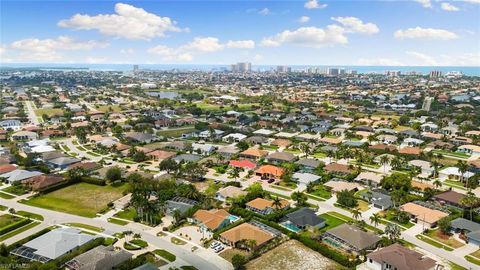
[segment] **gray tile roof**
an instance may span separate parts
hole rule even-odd
[[[324,222],[326,220],[316,215],[315,211],[309,208],[305,207],[290,213],[286,215],[286,219],[288,220],[297,226],[301,226],[302,227],[307,225],[311,226],[315,226]]]

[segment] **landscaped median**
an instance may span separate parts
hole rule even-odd
[[[128,224],[129,222],[119,219],[115,218],[108,218],[108,222],[119,225],[123,226]]]
[[[165,250],[161,249],[156,249],[158,250],[154,250],[153,253],[171,262],[172,262],[176,260],[176,256],[173,254]]]

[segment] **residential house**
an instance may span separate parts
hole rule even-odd
[[[172,215],[173,217],[174,212],[179,211],[182,215],[184,214],[190,209],[199,203],[196,201],[181,197],[175,197],[167,201],[166,212],[168,215]]]
[[[315,211],[309,208],[305,207],[292,212],[287,214],[282,220],[283,221],[279,224],[290,230],[297,232],[300,230],[306,230],[313,231],[314,229],[318,229],[323,228],[326,224],[326,220],[323,218],[318,216]]]
[[[329,230],[322,235],[322,242],[333,245],[346,251],[350,251],[358,253],[362,252],[362,251],[375,249],[375,248],[382,238],[370,232],[366,232],[355,226],[347,224],[342,224]]]
[[[474,176],[474,173],[467,171],[463,173],[461,173],[457,167],[448,167],[439,171],[439,179],[442,180],[454,180],[459,181],[468,179]]]
[[[276,210],[285,209],[289,208],[290,205],[288,201],[283,199],[280,200],[281,204],[277,206],[275,205],[274,207],[274,201],[261,198],[257,198],[253,200],[246,203],[246,209],[253,211],[262,215],[267,215],[275,211]]]
[[[274,152],[270,154],[266,157],[266,158],[268,162],[278,164],[286,162],[294,162],[297,158],[296,156],[291,153],[287,152]]]
[[[243,134],[239,133],[232,133],[227,135],[222,138],[222,141],[227,142],[239,142],[247,138],[247,136]]]
[[[229,225],[234,219],[238,220],[238,217],[230,215],[226,210],[222,209],[214,209],[208,210],[200,209],[195,212],[191,219],[189,219],[192,223],[199,224],[201,232],[209,234]]]
[[[468,145],[464,145],[460,146],[457,148],[457,152],[464,153],[469,155],[473,158],[479,158],[480,156],[480,146],[476,145],[472,145],[470,144]]]
[[[205,144],[193,143],[192,146],[193,152],[195,152],[198,154],[207,155],[211,155],[214,151],[215,153],[216,147],[213,145],[209,144]]]
[[[362,171],[354,180],[357,182],[363,183],[363,184],[368,186],[375,187],[379,186],[381,181],[383,178],[384,177],[380,174],[372,172],[366,171]]]
[[[447,205],[448,206],[462,209],[466,207],[461,204],[462,197],[463,198],[466,196],[463,194],[450,190],[434,195],[431,199],[443,205]]]
[[[90,250],[75,257],[71,260],[64,264],[67,270],[112,270],[117,266],[127,261],[132,258],[132,254],[122,249],[116,249],[113,245],[107,246],[100,245]]]
[[[234,199],[240,197],[238,196],[243,196],[247,194],[247,192],[243,190],[242,189],[242,188],[234,186],[226,186],[226,187],[219,189],[216,193],[215,198],[220,201],[225,202],[228,200],[226,199]]]
[[[241,168],[245,170],[253,170],[257,165],[257,164],[249,160],[230,160],[229,165],[233,167],[236,167]]]
[[[147,144],[152,142],[158,139],[157,137],[149,133],[137,132],[128,132],[124,134],[124,138],[125,138],[131,141],[139,143],[143,143]]]
[[[292,175],[292,179],[296,180],[299,184],[304,186],[306,188],[307,185],[311,183],[315,183],[317,182],[322,178],[319,176],[314,174],[308,173],[297,172]]]
[[[433,209],[427,207],[413,202],[410,202],[405,204],[400,207],[401,210],[406,212],[410,215],[412,220],[416,223],[420,222],[425,224],[429,228],[435,227],[437,223],[440,219],[449,215],[448,213],[443,212],[439,210]]]
[[[26,131],[17,131],[11,135],[11,139],[15,141],[26,141],[26,140],[30,141],[34,140],[38,140],[39,137],[37,133],[36,132]]]
[[[436,261],[418,252],[403,246],[397,243],[396,243],[389,246],[382,248],[367,255],[367,260],[365,264],[366,269],[371,270],[435,270],[440,269]]]
[[[58,175],[39,175],[27,179],[22,181],[22,184],[30,189],[34,191],[42,191],[48,188],[59,185],[64,183],[68,180],[62,176]]]
[[[296,162],[297,165],[300,165],[300,170],[307,172],[313,172],[313,170],[314,170],[322,164],[322,162],[316,159],[308,158],[306,159],[301,159]]]
[[[349,182],[334,178],[323,185],[331,190],[331,192],[335,193],[346,190],[349,191],[358,191],[361,187],[362,186],[357,183],[353,182]]]
[[[382,210],[386,210],[392,207],[393,203],[391,197],[386,191],[380,190],[371,190],[373,191],[366,192],[361,194],[362,199],[366,200],[367,201],[373,205],[374,207]]]
[[[250,248],[247,242],[252,241],[256,245],[252,248],[255,250],[263,246],[270,241],[280,236],[281,236],[281,232],[262,223],[255,221],[250,221],[252,222],[242,224],[224,232],[219,235],[220,241],[230,246],[240,248]]]
[[[255,173],[257,176],[261,176],[262,179],[280,179],[283,175],[285,171],[283,168],[271,165],[262,165],[264,166],[260,166],[255,172]]]
[[[73,228],[58,228],[50,231],[12,250],[10,254],[32,261],[37,261],[42,263],[46,263],[56,259],[78,248],[95,239],[97,237],[92,235],[83,233],[81,230]]]
[[[0,179],[1,178],[5,179],[6,182],[10,184],[14,184],[21,181],[26,180],[35,176],[43,175],[43,173],[38,171],[30,171],[21,169],[17,169],[0,175]]]
[[[331,173],[335,175],[339,175],[344,176],[353,173],[353,169],[348,165],[341,164],[337,163],[330,163],[324,167],[324,170],[329,173]]]
[[[250,159],[257,160],[261,158],[266,156],[268,153],[267,151],[261,150],[257,148],[250,148],[240,153],[240,156],[246,158]]]
[[[56,169],[63,170],[76,163],[80,163],[78,162],[82,161],[74,157],[60,157],[56,158],[45,161],[45,163],[48,167],[52,169]]]
[[[183,162],[196,162],[202,159],[202,156],[198,155],[190,154],[182,154],[174,157],[172,159],[178,163]]]

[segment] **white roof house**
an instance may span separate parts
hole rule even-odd
[[[448,167],[444,169],[439,171],[439,178],[443,180],[450,178],[457,178],[467,179],[474,176],[474,173],[468,171],[462,174],[457,167]]]
[[[11,184],[20,181],[36,176],[41,175],[43,175],[43,173],[38,171],[29,171],[21,169],[16,169],[16,170],[3,174],[0,175],[0,178],[5,178],[6,181]]]
[[[243,134],[239,133],[231,133],[233,134],[229,134],[223,137],[222,140],[227,142],[231,141],[235,142],[239,142],[245,139],[247,136]]]
[[[256,134],[268,136],[273,134],[277,132],[271,130],[265,129],[260,129],[255,131],[254,130],[253,134]]]
[[[300,184],[304,184],[306,185],[310,183],[315,182],[321,179],[321,177],[317,175],[309,173],[297,173],[299,172],[292,174],[292,178],[297,180]]]

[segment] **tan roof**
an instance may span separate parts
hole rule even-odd
[[[343,141],[341,139],[337,138],[324,137],[319,140],[319,141],[324,143],[333,144],[339,144]]]
[[[267,208],[267,207],[272,208],[274,208],[272,200],[268,200],[261,198],[258,198],[246,203],[246,205],[256,209],[263,210]],[[281,199],[281,209],[282,209],[289,205],[289,203],[287,200]]]
[[[241,188],[233,186],[228,186],[226,187],[221,189],[216,192],[222,195],[222,196],[231,198],[235,198],[242,195],[246,195],[247,193],[247,192],[242,190]]]
[[[193,217],[197,220],[201,222],[203,224],[208,228],[212,230],[217,229],[222,223],[230,214],[226,211],[223,209],[219,209],[205,210],[201,209],[196,212],[195,213]]]
[[[401,210],[406,212],[414,216],[419,220],[424,221],[430,224],[436,223],[439,220],[444,217],[448,216],[448,214],[444,212],[441,211],[428,208],[411,202],[410,202],[401,206]]]
[[[412,187],[414,187],[415,189],[415,187],[420,189],[421,190],[425,190],[427,188],[432,188],[433,190],[434,186],[433,185],[426,183],[416,181],[412,180],[411,183]]]
[[[231,242],[235,243],[241,240],[255,240],[257,245],[257,246],[269,241],[274,238],[272,235],[253,225],[248,223],[244,223],[220,234],[221,237]]]
[[[332,192],[337,192],[345,190],[351,191],[352,190],[357,189],[361,187],[359,184],[353,182],[339,181],[330,181],[324,184],[324,186],[326,186],[332,189]]]
[[[290,144],[291,146],[291,141],[286,139],[276,139],[270,143],[272,144],[272,145],[288,147]]]
[[[268,153],[267,151],[261,150],[257,148],[250,148],[240,153],[243,155],[252,156],[259,158],[267,155]]]
[[[421,149],[417,147],[405,147],[401,149],[400,148],[399,153],[402,154],[419,155],[420,155],[421,151]]]
[[[147,154],[150,156],[154,156],[160,159],[167,159],[172,157],[176,155],[176,153],[174,152],[165,151],[161,150],[156,150],[149,153]]]
[[[480,146],[476,145],[463,145],[457,148],[462,149],[468,149],[475,152],[480,152]]]
[[[324,170],[328,172],[336,172],[347,173],[351,173],[353,170],[349,168],[351,166],[337,163],[330,163],[324,167]]]
[[[262,174],[267,174],[272,175],[276,177],[280,177],[283,175],[284,171],[284,169],[276,166],[270,165],[264,165],[260,167],[254,172]]]

